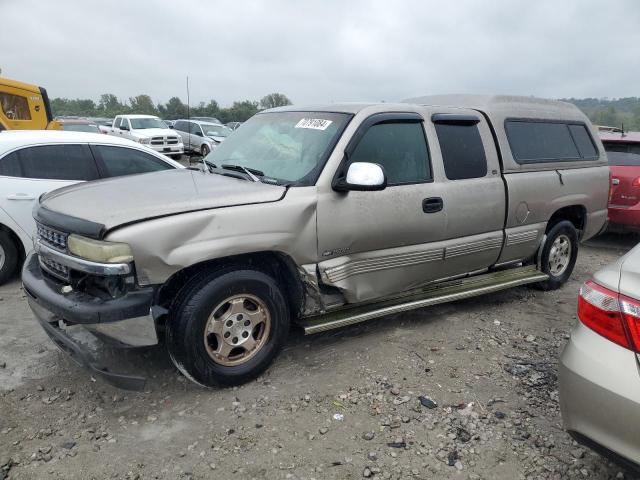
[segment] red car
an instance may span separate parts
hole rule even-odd
[[[616,230],[635,231],[640,233],[640,132],[612,133],[601,132],[600,137],[607,152],[611,173],[611,183],[608,212],[610,228]]]

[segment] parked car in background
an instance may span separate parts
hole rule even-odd
[[[168,127],[169,128],[173,128],[175,123],[175,120],[167,120],[163,119],[163,121]]]
[[[97,125],[100,132],[104,134],[108,134],[111,128],[113,123],[113,119],[111,118],[99,117],[90,117],[89,120],[92,120]]]
[[[191,117],[188,119],[192,120],[199,121],[216,124],[222,124],[222,122],[216,118],[214,117]]]
[[[213,173],[183,170],[102,182],[89,188],[73,187],[42,197],[33,213],[42,228],[22,273],[26,297],[46,333],[96,375],[127,388],[142,388],[144,377],[119,375],[97,364],[63,328],[68,322],[130,346],[150,346],[165,338],[173,364],[188,378],[203,385],[231,385],[245,382],[264,371],[287,340],[290,322],[295,320],[308,335],[416,308],[479,295],[519,285],[534,284],[545,290],[558,289],[571,277],[580,243],[601,231],[607,216],[609,171],[602,145],[586,116],[572,104],[525,97],[443,96],[415,98],[404,103],[358,104],[276,108],[256,114],[205,158]],[[58,244],[49,241],[50,234],[60,235]]]
[[[578,321],[561,356],[559,371],[559,389],[561,410],[565,428],[580,443],[597,451],[605,456],[631,468],[640,474],[640,439],[638,419],[640,415],[640,371],[638,365],[640,357],[640,246],[636,246],[633,250],[612,264],[594,274],[593,279],[586,282],[580,290],[578,301]]]
[[[180,158],[184,151],[183,144],[179,135],[165,124],[160,118],[150,115],[119,115],[114,118],[113,125],[109,132],[109,135],[132,140],[141,144],[149,147],[156,151],[176,159]]]
[[[609,206],[609,226],[610,230],[640,232],[640,132],[612,133],[606,133],[600,132],[600,137],[606,150],[611,172],[611,180]]]
[[[62,127],[62,130],[67,131],[87,132],[92,133],[102,133],[97,124],[93,121],[86,119],[62,119],[58,121]]]
[[[181,136],[185,151],[192,152],[196,152],[203,156],[205,156],[230,135],[232,131],[222,124],[218,124],[194,120],[177,120],[173,127],[175,131]]]
[[[597,128],[599,132],[608,133],[622,133],[623,131],[620,127],[606,126],[602,126],[600,124]]]
[[[232,130],[236,130],[243,122],[227,122],[229,123],[225,124],[228,128]]]
[[[0,284],[4,283],[15,271],[21,261],[32,247],[32,237],[36,231],[32,210],[34,203],[43,193],[79,182],[126,175],[181,168],[181,165],[150,149],[127,140],[97,134],[62,131],[7,131],[0,134]]]

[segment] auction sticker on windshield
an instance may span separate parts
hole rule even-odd
[[[330,120],[321,119],[303,118],[295,125],[295,128],[305,128],[310,129],[325,130],[333,122]]]

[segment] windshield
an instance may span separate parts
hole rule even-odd
[[[96,124],[63,124],[62,126],[63,130],[68,131],[86,132],[90,132],[94,133],[96,132],[100,132]]]
[[[243,124],[241,128],[213,150],[206,158],[206,162],[218,165],[238,165],[263,172],[266,177],[276,179],[282,183],[294,183],[301,186],[314,184],[330,152],[352,115],[347,114],[324,112],[276,112],[256,115]]]
[[[131,118],[130,120],[132,129],[150,129],[154,128],[165,129],[168,127],[164,122],[157,118]]]
[[[232,133],[232,130],[222,125],[208,124],[200,124],[204,133],[204,135],[208,136],[221,137],[226,137]]]
[[[216,124],[220,124],[223,122],[220,122],[217,118],[213,117],[192,117],[191,120],[201,121],[208,122]]]

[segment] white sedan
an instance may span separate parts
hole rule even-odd
[[[0,133],[0,285],[14,275],[22,260],[32,247],[32,237],[37,229],[31,213],[34,202],[44,193],[75,183],[125,175],[138,174],[183,167],[178,163],[144,146],[128,140],[98,134],[68,131],[33,130],[29,131],[4,131]]]

